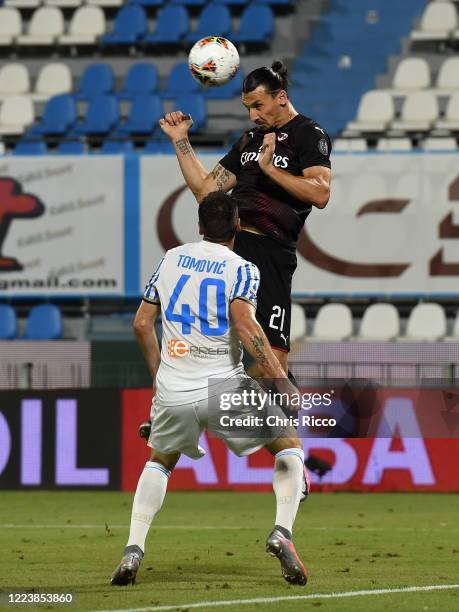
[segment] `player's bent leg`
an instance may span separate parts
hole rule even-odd
[[[139,479],[134,498],[131,519],[129,538],[121,560],[111,577],[111,584],[121,586],[135,583],[137,573],[144,555],[145,541],[152,521],[161,508],[163,503],[167,488],[168,480],[172,471],[180,457],[180,453],[165,454],[152,449],[150,460],[146,463],[143,471]]]
[[[276,515],[274,529],[268,537],[266,544],[266,551],[280,560],[283,578],[291,584],[305,585],[307,581],[307,571],[297,553],[292,541],[292,530],[300,500],[304,463],[304,454],[301,443],[292,427],[286,434],[286,437],[280,437],[265,447],[275,456],[275,466],[273,480],[273,487],[276,498]]]

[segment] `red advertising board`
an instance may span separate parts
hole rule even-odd
[[[365,491],[459,491],[459,439],[452,437],[435,438],[424,432],[421,426],[423,419],[417,420],[415,406],[420,405],[422,415],[424,402],[420,400],[420,389],[382,389],[378,417],[385,428],[385,437],[363,438],[308,438],[303,440],[306,456],[310,453],[328,459],[334,468],[320,481],[313,473],[311,478],[314,489]],[[264,450],[249,457],[240,458],[231,453],[221,441],[204,435],[200,444],[207,450],[206,456],[196,462],[183,455],[176,467],[170,481],[170,489],[208,489],[271,490],[273,458]],[[149,455],[149,449],[137,433],[138,424],[148,418],[151,402],[151,389],[122,391],[122,437],[121,488],[130,491],[135,489],[139,475]],[[396,420],[398,402],[407,409],[410,432],[410,436],[404,436],[403,427]],[[432,406],[445,407],[445,390],[428,390],[428,399]],[[419,427],[419,435],[412,435],[413,427]],[[387,435],[387,427],[392,427],[393,435]],[[413,411],[409,411],[409,403],[411,399]]]

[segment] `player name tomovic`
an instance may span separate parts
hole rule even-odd
[[[233,417],[228,414],[220,415],[219,421],[221,426],[233,428],[242,427],[247,427],[251,428],[268,426],[269,427],[283,427],[292,426],[296,428],[301,427],[335,427],[337,423],[336,419],[327,417],[316,417],[313,415],[300,415],[297,417],[289,417],[277,415],[270,415],[265,417],[261,416],[249,415],[242,417]]]

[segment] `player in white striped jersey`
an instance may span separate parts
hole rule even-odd
[[[166,493],[168,479],[182,453],[198,460],[205,452],[199,447],[199,435],[207,428],[223,440],[232,451],[239,455],[246,455],[265,447],[275,458],[273,485],[276,498],[276,515],[274,527],[266,542],[266,551],[280,559],[283,576],[289,583],[306,585],[307,573],[293,546],[292,529],[300,500],[304,455],[301,443],[293,427],[276,427],[270,436],[256,428],[244,427],[243,435],[225,427],[212,427],[211,414],[222,387],[240,394],[248,388],[261,392],[261,386],[244,374],[241,342],[256,361],[265,378],[278,379],[288,394],[296,394],[297,390],[289,381],[255,316],[259,275],[257,267],[233,253],[234,237],[240,226],[236,201],[222,192],[213,192],[203,200],[199,208],[199,228],[204,240],[168,251],[148,283],[134,322],[134,329],[156,386],[156,394],[151,412],[150,457],[139,480],[133,504],[129,537],[122,560],[111,576],[111,585],[124,585],[134,582],[145,550],[145,542],[151,522],[161,507]],[[161,352],[153,324],[161,312],[163,323],[163,336]],[[272,406],[268,414],[283,420],[284,416],[279,406]],[[256,410],[257,406],[249,405],[247,414]]]

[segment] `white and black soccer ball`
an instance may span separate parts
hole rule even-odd
[[[200,40],[194,44],[190,51],[188,59],[189,66],[192,76],[203,85],[214,87],[224,85],[232,79],[238,70],[240,61],[238,52],[235,46],[226,38],[215,36],[210,36]]]

